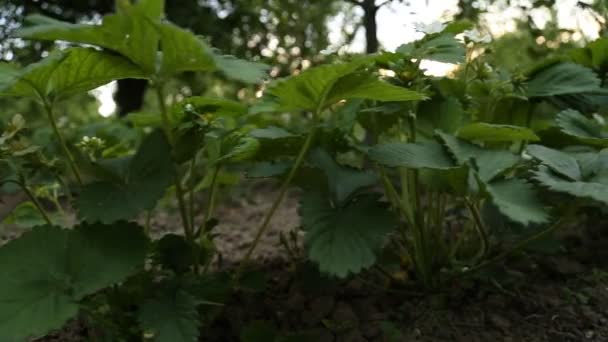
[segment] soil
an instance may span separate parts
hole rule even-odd
[[[266,281],[256,289],[243,289],[232,294],[221,309],[209,309],[203,327],[204,341],[221,342],[239,341],[241,333],[253,322],[274,326],[281,337],[300,335],[299,341],[317,341],[321,342],[400,341],[473,341],[608,341],[608,235],[601,225],[595,225],[584,233],[565,236],[574,247],[558,255],[511,258],[508,262],[474,278],[455,280],[438,292],[424,293],[398,287],[371,271],[355,278],[342,281],[323,279],[310,264],[291,262],[278,243],[278,235],[298,226],[297,194],[291,194],[279,209],[255,256],[257,266]],[[218,234],[217,245],[222,257],[216,268],[230,269],[232,264],[241,259],[253,236],[256,228],[276,193],[263,186],[250,192],[250,197],[235,195],[219,208],[216,216],[224,220],[213,230]],[[85,341],[86,328],[73,321],[61,330],[38,341]],[[152,218],[153,233],[158,237],[169,231],[179,223],[174,211],[170,210]]]

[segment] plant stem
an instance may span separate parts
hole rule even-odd
[[[271,220],[282,201],[288,189],[290,184],[304,160],[316,134],[318,117],[320,116],[321,109],[319,107],[313,114],[312,125],[311,129],[288,175],[281,185],[278,195],[270,209],[266,215],[261,225],[258,229],[253,241],[241,263],[237,271],[236,276],[237,281],[245,266],[249,262],[253,252],[259,243],[261,237],[267,229]]]
[[[159,81],[155,85],[156,95],[161,115],[162,125],[163,123],[163,129],[168,140],[171,146],[175,145],[174,144],[174,139],[171,128],[171,124],[168,116],[168,112],[166,107],[165,100],[164,90],[162,85]]]
[[[184,198],[184,192],[182,187],[178,169],[176,165],[176,170],[174,182],[176,190],[176,197],[177,197],[180,214],[182,221],[185,236],[188,241],[193,241],[194,237],[192,227],[189,218]],[[174,138],[172,132],[167,109],[164,100],[164,95],[162,85],[157,82],[155,89],[163,123],[163,128],[170,145],[174,147]]]
[[[151,217],[152,211],[150,210],[149,209],[146,213],[146,219],[144,229],[145,234],[148,236],[151,230]]]
[[[526,119],[525,126],[526,128],[530,128],[532,121],[532,115],[534,107],[534,103],[530,103],[530,107],[528,109],[526,113]],[[521,154],[527,146],[528,145],[528,141],[523,139],[520,143],[520,147],[518,153]]]
[[[501,253],[492,258],[478,264],[469,268],[465,271],[456,276],[467,275],[477,271],[490,265],[502,260],[506,258],[512,254],[523,249],[529,244],[557,230],[569,217],[569,215],[564,215],[553,224],[547,228],[520,241],[516,244],[512,248]]]
[[[208,198],[206,211],[200,232],[200,243],[202,247],[204,237],[207,232],[207,223],[211,218],[213,214],[217,193],[218,185],[217,178],[220,171],[221,167],[220,165],[216,165],[213,170],[212,179]]]
[[[52,222],[46,212],[43,208],[40,203],[31,191],[22,178],[22,181],[10,180],[5,180],[0,182],[0,185],[7,183],[11,183],[15,184],[21,188],[29,199],[34,205],[45,221],[48,225],[52,225]]]
[[[189,175],[190,179],[189,200],[188,198],[189,203],[188,205],[189,209],[190,221],[193,231],[195,227],[194,221],[195,223],[195,214],[196,216],[194,201],[194,190],[196,185],[195,183],[194,172],[197,158],[197,154],[195,153],[191,161],[190,166]]]
[[[487,233],[480,213],[476,205],[469,200],[469,199],[465,197],[465,203],[471,214],[475,223],[476,230],[480,240],[481,248],[476,258],[478,260],[482,260],[487,254],[489,250],[489,243]]]
[[[69,150],[63,136],[59,130],[53,112],[52,105],[47,100],[43,101],[43,106],[47,115],[47,117],[50,123],[54,133],[67,160],[69,166],[77,181],[79,185],[83,185],[82,179],[78,168],[74,160],[72,155]]]

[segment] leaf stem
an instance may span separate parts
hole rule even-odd
[[[208,196],[207,206],[206,211],[200,232],[200,241],[201,247],[203,244],[203,240],[207,232],[207,224],[211,218],[215,207],[215,203],[217,195],[217,191],[219,183],[217,181],[218,175],[221,169],[221,165],[216,165],[213,170],[212,179]]]
[[[479,211],[476,205],[469,200],[466,196],[464,199],[465,203],[471,214],[475,223],[474,225],[477,233],[479,237],[481,245],[481,248],[476,258],[478,260],[482,260],[487,254],[489,250],[489,242],[487,234],[483,220]]]
[[[174,182],[176,190],[176,195],[183,226],[185,236],[188,241],[193,241],[194,237],[192,228],[184,198],[184,190],[183,190],[177,166],[176,169]],[[157,82],[155,86],[158,103],[160,110],[163,123],[163,129],[171,147],[174,147],[174,138],[172,133],[167,109],[165,104],[163,88],[161,84]]]
[[[12,180],[8,180],[0,181],[0,185],[7,183],[13,183],[20,187],[36,208],[41,215],[44,220],[48,225],[52,225],[52,222],[46,212],[43,208],[38,200],[31,191],[23,179],[20,181]],[[22,178],[21,174],[19,178]]]
[[[190,188],[188,192],[189,199],[188,197],[189,204],[188,204],[190,219],[190,221],[193,231],[195,227],[195,216],[196,214],[194,202],[194,190],[196,185],[195,183],[194,172],[197,158],[197,154],[195,153],[191,161],[190,166],[189,174],[190,182]]]
[[[82,179],[78,168],[74,160],[72,155],[69,150],[63,136],[59,130],[53,112],[52,105],[46,100],[43,101],[43,106],[54,133],[67,160],[69,166],[77,181],[79,185],[83,185]]]
[[[270,209],[267,213],[260,227],[259,227],[252,243],[247,251],[245,256],[242,260],[236,275],[237,282],[244,268],[251,258],[252,254],[259,242],[261,237],[267,229],[271,220],[282,201],[288,189],[290,184],[304,160],[309,150],[316,135],[318,117],[320,116],[321,108],[319,107],[313,114],[312,125],[311,129],[307,137],[296,158],[295,162],[288,175],[284,180],[280,187],[278,195]]]
[[[512,254],[521,250],[531,243],[546,236],[547,235],[555,231],[563,225],[569,218],[570,214],[565,214],[547,228],[520,241],[511,248],[499,254],[494,257],[469,268],[462,273],[456,275],[456,277],[470,274],[506,258]]]

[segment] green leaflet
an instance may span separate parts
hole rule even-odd
[[[345,99],[366,99],[380,101],[410,101],[427,99],[424,95],[413,91],[378,80],[375,76],[364,73],[354,73],[344,76],[338,80],[327,94],[326,103],[329,105]]]
[[[378,145],[371,148],[368,153],[369,157],[374,161],[387,166],[392,167],[424,168],[433,169],[451,169],[457,167],[444,149],[442,145],[434,141],[416,143],[390,143]]]
[[[148,136],[128,164],[120,182],[100,181],[85,185],[82,189],[76,201],[79,216],[90,222],[98,221],[108,223],[120,220],[132,219],[143,210],[152,209],[164,194],[167,187],[173,182],[175,167],[171,158],[169,145],[161,131],[156,131]]]
[[[465,123],[465,112],[462,103],[455,97],[439,98],[441,97],[435,97],[430,100],[422,102],[419,104],[417,116],[417,128],[424,132],[427,136],[431,136],[436,129],[440,130],[447,133],[452,134]]]
[[[245,136],[237,133],[234,137],[229,136],[224,138],[222,144],[222,155],[215,162],[238,162],[253,159],[260,149],[260,141],[250,136]]]
[[[277,157],[286,156],[290,157],[296,154],[304,140],[303,136],[294,134],[282,128],[273,126],[269,126],[269,127],[254,129],[249,132],[250,136],[258,140],[260,143],[259,153],[257,154],[256,158],[260,160],[271,160]]]
[[[126,57],[146,71],[147,75],[153,74],[156,69],[156,53],[158,48],[159,34],[152,23],[154,19],[146,17],[152,11],[144,11],[140,8],[135,6],[129,6],[123,9],[122,13],[104,16],[102,25],[73,24],[39,16],[29,17],[30,21],[40,24],[20,29],[16,32],[16,36],[27,39],[46,40],[54,41],[61,40],[77,43],[81,43],[99,46],[117,52]]]
[[[608,204],[608,185],[603,183],[588,181],[590,182],[564,180],[550,170],[548,167],[540,166],[538,170],[534,172],[534,179],[542,185],[552,191],[564,193],[571,195],[575,197],[591,199],[607,204]]]
[[[484,182],[490,181],[505,171],[510,169],[516,165],[520,161],[520,157],[508,151],[504,150],[487,149],[464,140],[458,138],[440,131],[436,131],[435,133],[443,143],[459,165],[466,165],[473,159],[479,176]]]
[[[573,157],[565,153],[539,145],[529,145],[527,148],[527,152],[533,157],[539,160],[544,164],[548,165],[552,170],[572,180],[581,180],[581,171],[577,160]]]
[[[376,259],[376,253],[382,246],[388,233],[394,228],[397,222],[394,216],[383,203],[377,201],[377,195],[366,195],[357,197],[342,207],[332,207],[329,202],[320,193],[306,193],[301,200],[300,213],[303,228],[305,232],[305,241],[310,259],[318,264],[321,271],[343,278],[350,273],[359,273],[362,269],[372,266]]]
[[[247,172],[247,178],[266,178],[278,176],[282,175],[289,171],[292,166],[292,163],[284,162],[275,162],[277,163],[269,162],[260,162],[254,164]]]
[[[533,141],[538,141],[539,137],[531,130],[529,128],[517,126],[493,124],[481,122],[476,122],[460,127],[457,131],[456,135],[461,138],[469,140],[488,142],[511,142],[524,140]]]
[[[537,195],[531,185],[520,179],[508,179],[497,181],[484,185],[486,191],[490,196],[493,203],[503,215],[515,222],[525,225],[533,223],[545,223],[549,221],[549,216],[543,205],[538,199]]]
[[[276,326],[270,322],[257,320],[247,324],[243,329],[240,335],[240,342],[277,342],[278,333]]]
[[[601,91],[600,85],[600,81],[591,69],[572,63],[556,63],[548,66],[536,72],[531,76],[526,85],[526,95],[529,97],[543,97],[572,94],[584,93]]]
[[[81,224],[71,231],[49,226],[37,227],[0,248],[0,275],[3,280],[0,285],[0,341],[22,341],[31,336],[38,336],[61,326],[69,319],[75,316],[80,308],[78,302],[86,296],[119,282],[139,270],[143,268],[148,242],[141,228],[137,224],[121,222],[110,226]]]
[[[299,74],[299,75],[276,81],[270,84],[266,92],[276,98],[275,101],[278,106],[275,110],[277,111],[282,110],[286,111],[293,110],[314,110],[325,105],[325,96],[340,78],[354,72],[367,63],[365,59],[360,59],[353,62],[330,65],[323,65],[306,70]]]
[[[191,32],[168,22],[158,24],[161,40],[162,57],[161,61],[160,72],[163,75],[172,75],[186,71],[215,71],[215,63],[211,48],[202,40]]]
[[[198,341],[200,330],[199,332],[200,318],[197,309],[198,302],[195,297],[183,290],[167,288],[162,290],[157,296],[144,302],[136,316],[145,332],[153,333],[154,341],[161,342],[194,342]]]
[[[189,31],[167,22],[160,22],[164,8],[164,2],[156,0],[139,1],[136,5],[126,4],[117,8],[117,13],[105,16],[101,25],[72,24],[37,15],[29,17],[29,21],[38,25],[19,29],[15,34],[22,38],[54,41],[58,40],[95,45],[114,51],[126,57],[145,71],[145,77],[151,77],[158,73],[163,76],[169,76],[186,71],[221,71],[230,78],[249,83],[259,82],[266,74],[269,67],[263,64],[241,60],[231,56],[225,56],[215,52],[201,39]],[[162,54],[159,71],[157,69],[157,53],[160,47]]]
[[[130,78],[144,78],[145,76],[141,69],[124,58],[90,48],[70,48],[54,54],[17,72],[7,68],[0,68],[3,74],[0,78],[0,96],[24,96],[39,99],[57,99],[66,97],[73,94],[90,90],[117,79]]]
[[[410,56],[413,58],[418,58],[453,64],[464,62],[465,58],[465,49],[463,44],[455,38],[453,34],[445,33],[447,34],[433,35],[429,35],[419,41],[401,45],[396,51],[397,53]]]
[[[236,57],[228,55],[214,54],[213,57],[217,68],[230,79],[240,81],[246,83],[258,83],[267,77],[267,73],[271,66],[262,63],[252,62],[236,58]]]
[[[605,147],[608,146],[608,134],[604,133],[604,128],[597,122],[586,117],[579,112],[578,111],[569,109],[558,113],[556,120],[557,125],[562,132],[584,143],[592,145]]]
[[[339,165],[325,150],[318,148],[310,152],[310,160],[313,165],[323,170],[327,178],[330,192],[334,197],[338,205],[342,205],[353,193],[360,189],[374,185],[378,180],[377,175],[365,171]]]
[[[255,83],[261,81],[269,68],[267,65],[238,59],[232,56],[227,56],[214,52],[202,38],[187,30],[168,22],[164,22],[157,25],[161,38],[161,44],[162,56],[160,70],[161,75],[169,76],[186,71],[220,71],[230,78],[247,83]]]
[[[299,137],[282,128],[274,126],[270,126],[265,128],[259,128],[251,130],[249,133],[252,137],[260,139],[281,139]]]
[[[315,67],[307,70],[298,75],[274,82],[268,88],[266,92],[273,97],[274,105],[265,106],[264,110],[281,111],[304,110],[314,111],[320,108],[324,108],[341,100],[352,98],[368,99],[382,101],[400,101],[421,100],[425,98],[422,94],[383,82],[368,74],[359,71],[371,61],[363,57],[352,62]]]

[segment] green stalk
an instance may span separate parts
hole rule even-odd
[[[47,117],[50,123],[54,133],[61,147],[62,151],[68,162],[68,164],[77,181],[79,185],[83,185],[82,179],[78,168],[74,160],[72,155],[69,150],[63,136],[59,130],[53,113],[52,106],[48,101],[44,100],[43,102],[43,106],[47,115]]]
[[[37,199],[33,194],[27,185],[23,182],[18,181],[14,180],[5,180],[0,182],[0,185],[7,183],[13,183],[20,187],[24,192],[26,195],[34,205],[44,220],[48,225],[52,225],[52,221],[50,219],[48,215],[41,205],[39,201]]]
[[[247,251],[245,256],[241,262],[238,270],[236,274],[236,279],[238,280],[245,266],[249,262],[253,252],[259,243],[261,237],[267,229],[271,220],[282,201],[293,179],[304,160],[311,146],[316,134],[317,124],[321,111],[320,105],[313,114],[312,125],[311,129],[307,137],[296,158],[295,162],[288,175],[281,185],[278,196],[275,200],[269,211],[267,213],[261,225],[258,229],[253,241],[251,245]]]
[[[456,277],[470,274],[502,260],[506,258],[516,252],[520,251],[528,245],[533,242],[540,239],[553,232],[560,228],[569,218],[570,214],[576,210],[572,209],[568,213],[564,214],[561,218],[547,228],[520,241],[516,244],[512,248],[501,253],[494,257],[469,268],[462,273],[456,275]]]
[[[526,128],[530,128],[532,121],[532,113],[534,108],[534,104],[530,102],[530,107],[529,107],[527,112],[526,113],[526,119],[525,126]],[[520,147],[518,153],[521,154],[527,146],[528,145],[528,141],[523,139],[520,143]]]
[[[425,231],[425,226],[424,217],[421,208],[421,202],[418,170],[415,169],[411,170],[407,170],[407,176],[405,180],[402,176],[402,183],[409,183],[410,197],[408,200],[411,204],[413,215],[413,223],[412,230],[414,234],[414,246],[415,260],[417,267],[421,274],[424,285],[428,287],[432,285],[431,272],[428,255],[429,253]],[[415,143],[417,139],[416,119],[414,113],[408,114],[408,124],[410,133],[409,140],[410,143]],[[407,194],[403,194],[405,197]]]
[[[146,219],[145,223],[144,230],[146,236],[149,236],[151,229],[151,217],[152,211],[150,210],[149,209],[146,213]]]
[[[190,164],[190,172],[189,170],[190,179],[189,200],[189,206],[188,204],[189,209],[190,221],[192,227],[194,230],[195,214],[196,216],[194,201],[194,191],[196,184],[195,185],[194,172],[196,163],[197,155],[195,152]]]
[[[487,234],[483,220],[479,211],[476,205],[469,200],[469,199],[465,197],[465,203],[471,214],[473,218],[475,224],[474,225],[480,241],[481,248],[477,256],[476,255],[476,260],[482,260],[487,254],[489,250],[489,242]]]
[[[220,165],[216,165],[213,170],[212,179],[208,198],[206,211],[200,232],[199,237],[201,246],[203,245],[204,241],[207,231],[207,223],[211,218],[213,214],[217,193],[218,185],[217,178],[220,171],[221,167]]]
[[[182,221],[185,236],[188,241],[193,241],[194,237],[192,227],[189,218],[184,198],[184,192],[179,175],[179,171],[176,166],[176,170],[174,182],[176,189],[176,197],[177,197],[180,214]],[[157,83],[155,88],[158,102],[161,113],[161,117],[163,122],[163,128],[170,145],[174,147],[174,138],[172,133],[167,109],[164,100],[163,86]]]

